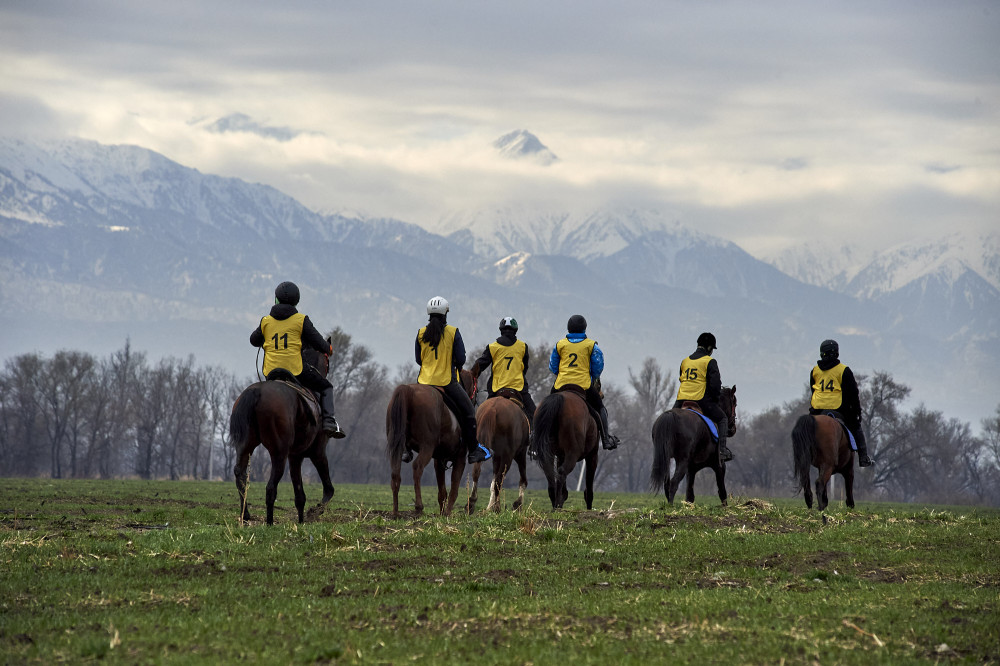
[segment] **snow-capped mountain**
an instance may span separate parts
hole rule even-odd
[[[876,252],[857,245],[839,245],[829,242],[814,241],[785,249],[776,254],[760,257],[783,272],[805,283],[828,288],[837,291],[843,291],[848,283],[876,256]]]
[[[658,211],[608,207],[600,210],[580,212],[546,211],[523,206],[512,205],[457,213],[446,216],[430,227],[431,231],[441,234],[483,256],[499,259],[515,252],[528,252],[533,254],[570,256],[584,261],[609,256],[624,249],[640,238],[652,232],[667,232],[680,238],[709,243],[724,243],[684,227],[667,215]]]
[[[0,356],[68,348],[107,354],[126,340],[156,356],[195,354],[201,363],[223,365],[251,375],[255,356],[247,335],[270,306],[274,284],[289,278],[301,285],[304,309],[323,331],[340,325],[391,367],[411,361],[413,335],[426,318],[424,306],[429,296],[442,294],[452,302],[452,317],[472,351],[495,337],[498,316],[514,313],[528,342],[553,342],[563,334],[570,314],[585,313],[607,357],[607,378],[623,386],[629,370],[651,355],[672,372],[703,329],[716,333],[724,382],[741,384],[741,405],[750,411],[798,397],[820,340],[836,336],[851,365],[861,372],[886,368],[936,408],[973,420],[995,409],[1000,369],[996,290],[998,259],[995,239],[982,241],[978,263],[952,248],[879,257],[849,276],[842,294],[789,276],[729,242],[691,230],[666,213],[614,207],[584,213],[509,207],[452,215],[428,230],[403,221],[314,212],[269,186],[203,174],[142,148],[71,141],[40,145],[0,139],[0,307],[17,315],[0,340]],[[997,390],[969,396],[969,380]]]
[[[493,142],[493,146],[501,156],[509,159],[528,160],[538,164],[546,166],[558,161],[558,157],[533,134],[526,130],[516,130],[502,136]]]

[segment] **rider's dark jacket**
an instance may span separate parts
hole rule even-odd
[[[820,359],[810,374],[809,385],[812,393],[810,413],[819,413],[831,410],[839,412],[849,427],[853,429],[860,425],[861,411],[859,389],[856,379],[850,368],[842,364],[839,359]]]

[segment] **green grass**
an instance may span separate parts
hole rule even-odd
[[[1000,663],[1000,512],[985,509],[864,503],[849,512],[836,502],[823,518],[797,498],[763,500],[734,497],[726,509],[713,496],[693,505],[667,506],[660,495],[597,494],[594,512],[583,511],[581,493],[571,493],[567,511],[551,512],[545,491],[528,492],[529,507],[518,513],[484,514],[485,494],[475,515],[390,517],[391,495],[387,486],[341,485],[326,512],[303,525],[296,524],[290,482],[280,485],[275,526],[238,524],[235,485],[203,482],[80,481],[0,479],[0,660],[4,663],[366,663],[634,664],[657,663],[809,664]],[[263,483],[251,484],[250,501],[256,517],[263,515]],[[319,486],[306,486],[311,505],[321,494]],[[412,504],[412,489],[404,486],[400,504]]]

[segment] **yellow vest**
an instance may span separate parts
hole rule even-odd
[[[586,338],[578,342],[573,342],[566,338],[562,338],[557,342],[556,349],[560,358],[556,380],[554,384],[554,389],[559,389],[568,384],[579,386],[585,390],[590,388],[592,382],[590,374],[590,358],[595,344],[594,340]]]
[[[811,405],[815,409],[837,410],[841,408],[843,402],[842,379],[847,366],[841,363],[827,370],[821,370],[818,365],[814,367],[811,374],[813,379]]]
[[[679,381],[680,381],[677,400],[687,400],[696,401],[704,398],[707,388],[707,367],[712,358],[708,354],[698,359],[693,360],[689,356],[682,360],[680,368]]]
[[[280,321],[268,315],[263,317],[260,324],[260,328],[265,338],[263,348],[265,352],[263,370],[265,376],[277,368],[282,368],[297,376],[303,372],[301,334],[304,323],[305,315],[301,313],[297,313],[286,319]]]
[[[427,326],[419,330],[417,336],[421,350],[421,369],[417,380],[420,384],[440,386],[445,386],[451,383],[456,376],[453,366],[453,349],[457,328],[450,325],[446,325],[437,349],[431,347],[423,338]]]
[[[495,341],[488,346],[493,360],[492,367],[492,388],[494,392],[498,391],[503,388],[508,388],[520,391],[524,389],[524,357],[526,345],[522,340],[516,340],[512,346],[504,346]]]

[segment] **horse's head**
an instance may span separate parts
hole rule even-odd
[[[304,348],[302,352],[302,357],[305,364],[316,368],[323,377],[327,376],[329,369],[329,357],[325,354],[310,348]]]
[[[727,436],[731,437],[736,433],[737,423],[736,409],[737,405],[736,390],[735,383],[731,388],[727,387],[722,387],[721,402],[721,406],[727,417],[728,423],[728,429]]]
[[[475,406],[477,402],[477,391],[476,382],[472,374],[469,370],[461,369],[459,372],[459,380],[462,386]]]

